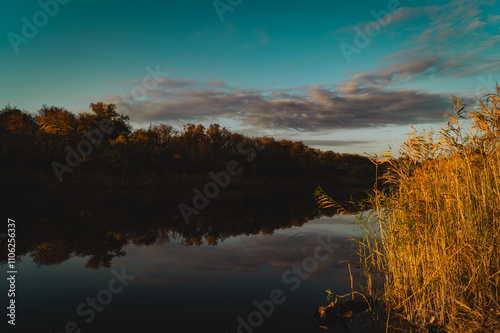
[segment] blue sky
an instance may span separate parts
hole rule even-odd
[[[494,0],[417,1],[403,0],[346,2],[318,0],[304,1],[218,0],[166,1],[21,0],[4,5],[0,25],[0,106],[9,104],[34,113],[44,104],[62,106],[75,113],[87,111],[90,103],[100,101],[117,103],[119,112],[129,115],[135,128],[155,123],[167,123],[177,126],[187,123],[216,123],[252,136],[266,135],[300,141],[319,149],[358,153],[384,151],[390,146],[396,151],[411,125],[437,128],[444,120],[440,113],[450,112],[451,93],[472,104],[477,96],[492,90],[495,82],[500,80],[500,5]]]

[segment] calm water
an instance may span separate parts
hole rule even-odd
[[[168,204],[161,197],[131,200],[123,197],[108,199],[82,197],[80,201],[68,197],[53,205],[41,201],[26,205],[9,206],[17,223],[16,250],[18,254],[16,290],[16,327],[8,331],[27,332],[89,332],[137,332],[148,331],[223,332],[317,332],[318,328],[312,315],[313,309],[327,304],[325,288],[341,295],[350,292],[350,279],[345,260],[357,261],[348,237],[358,235],[358,229],[350,217],[322,216],[308,199],[300,196],[284,198],[278,203],[269,197],[236,197],[233,202],[223,201],[212,204],[189,224],[183,223],[174,204]],[[352,264],[355,287],[361,271]],[[6,280],[2,278],[2,295],[8,288]],[[2,242],[2,259],[6,258],[6,245]],[[6,276],[7,266],[3,259],[2,272]],[[338,326],[334,331],[343,332]]]

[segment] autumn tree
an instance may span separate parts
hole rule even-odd
[[[8,105],[0,110],[0,132],[7,135],[21,135],[28,136],[33,135],[37,131],[38,127],[35,117],[26,112],[22,111],[18,108]]]
[[[91,103],[90,107],[93,113],[83,113],[79,115],[79,131],[88,131],[100,128],[101,121],[105,119],[109,120],[111,123],[112,132],[110,134],[110,139],[115,139],[121,136],[128,137],[131,132],[131,127],[129,124],[129,116],[118,114],[116,110],[116,105],[111,103],[109,105],[102,102],[97,103]]]
[[[177,135],[177,131],[170,125],[164,124],[160,124],[154,125],[150,124],[148,131],[153,142],[156,152],[159,156],[164,154],[169,147],[174,136]]]
[[[63,157],[65,152],[64,146],[72,144],[83,135],[77,132],[78,124],[78,119],[76,115],[61,107],[52,106],[50,107],[43,105],[39,111],[36,120],[40,128],[38,138],[40,145],[40,151],[46,158],[58,159]]]
[[[79,167],[75,183],[67,186],[84,185],[87,179],[110,180],[110,184],[163,184],[190,185],[212,172],[225,169],[229,161],[235,160],[243,171],[239,174],[243,180],[307,179],[316,183],[321,179],[330,179],[346,181],[371,178],[374,173],[372,164],[368,158],[355,155],[321,151],[307,147],[304,143],[287,140],[277,140],[271,137],[251,138],[241,134],[231,132],[217,124],[206,126],[187,123],[179,133],[171,125],[157,124],[132,131],[128,116],[117,113],[115,105],[99,102],[90,104],[91,111],[76,115],[61,107],[43,105],[36,117],[17,108],[8,106],[0,110],[0,174],[5,175],[2,183],[14,187],[23,180],[28,187],[33,179],[55,179],[51,166],[54,160],[67,162],[69,154],[80,154],[84,166]],[[92,153],[79,153],[84,145],[92,147]]]
[[[38,159],[38,143],[36,140],[36,134],[39,128],[34,116],[15,107],[8,105],[0,111],[0,153],[1,157],[0,162],[1,173],[6,177],[8,166],[17,166],[8,175],[11,180],[15,179],[14,174],[21,176],[21,167],[33,169]]]
[[[40,130],[46,133],[60,136],[71,137],[75,132],[78,126],[78,121],[76,116],[62,107],[58,107],[54,106],[48,107],[44,104],[39,111],[39,116],[37,117],[38,125],[40,126]]]

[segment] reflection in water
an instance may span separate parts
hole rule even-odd
[[[16,234],[16,253],[22,261],[19,265],[19,313],[25,313],[18,326],[23,331],[63,331],[68,320],[77,323],[83,332],[107,332],[112,331],[137,332],[163,325],[166,330],[193,332],[205,331],[214,332],[313,332],[317,330],[311,312],[326,301],[325,289],[330,288],[340,294],[350,291],[350,278],[343,260],[357,261],[342,229],[353,224],[349,219],[339,220],[337,216],[326,217],[318,212],[310,196],[281,196],[279,201],[271,197],[232,196],[225,200],[216,201],[186,224],[178,212],[177,203],[159,195],[139,199],[119,196],[105,198],[90,195],[77,203],[69,196],[59,198],[57,205],[45,202],[41,199],[33,200],[29,210],[11,204],[18,227]],[[107,286],[114,270],[124,270],[134,278],[123,292],[114,296],[113,301],[89,323],[76,313],[77,306]],[[272,316],[263,315],[258,327],[250,325],[258,308],[255,304],[266,304],[274,290],[280,290],[282,303],[274,304]],[[331,243],[331,251],[320,247],[323,243]],[[6,257],[6,246],[2,243],[2,259]],[[356,285],[359,274],[357,270],[354,277]]]
[[[310,197],[292,196],[277,201],[273,198],[261,197],[234,198],[229,202],[215,202],[197,216],[192,215],[190,224],[185,223],[180,214],[176,202],[168,202],[158,196],[153,198],[141,198],[111,197],[104,201],[85,200],[79,203],[73,201],[65,202],[63,197],[51,203],[44,202],[31,204],[28,210],[21,206],[17,208],[19,233],[24,236],[18,240],[16,251],[17,255],[31,254],[35,263],[42,266],[57,265],[74,256],[88,257],[86,268],[110,267],[113,259],[125,255],[124,248],[130,244],[140,246],[178,241],[187,246],[207,244],[213,246],[230,237],[242,235],[271,234],[276,230],[302,225],[306,222],[321,216]],[[4,262],[6,257],[6,246],[2,246]]]
[[[150,284],[173,284],[184,283],[188,280],[194,281],[203,276],[210,277],[210,282],[215,283],[235,275],[244,275],[250,278],[258,278],[265,274],[275,275],[282,274],[290,268],[291,263],[301,266],[305,258],[315,258],[313,249],[320,248],[318,256],[325,259],[336,257],[338,251],[333,251],[346,244],[343,238],[332,238],[330,234],[319,235],[311,229],[304,227],[300,230],[278,231],[272,235],[241,236],[229,238],[217,246],[206,246],[187,248],[180,247],[175,241],[159,247],[150,247],[144,250],[133,246],[127,247],[127,256],[116,261],[121,265],[131,267],[136,263],[145,260],[155,265],[137,267],[138,271],[133,273],[142,276],[141,281]],[[334,263],[330,265],[318,265],[311,279],[328,274],[344,267],[333,259]],[[156,270],[157,267],[164,267],[161,271]],[[305,263],[314,268],[313,264]],[[321,238],[318,243],[317,237]],[[339,260],[344,258],[335,258]]]

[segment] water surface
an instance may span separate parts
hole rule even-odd
[[[86,332],[107,332],[112,331],[135,332],[157,329],[191,332],[317,332],[317,326],[312,314],[313,309],[327,304],[325,288],[341,295],[350,292],[350,278],[345,261],[350,260],[355,287],[360,271],[354,264],[357,260],[348,238],[359,233],[351,217],[322,216],[310,201],[291,198],[280,203],[261,198],[228,205],[222,202],[204,211],[188,225],[184,222],[173,207],[160,202],[146,204],[137,202],[132,206],[125,202],[102,205],[102,200],[58,209],[54,207],[39,208],[34,214],[17,212],[17,252],[20,256],[17,266],[17,315],[15,332],[64,332],[66,326]],[[8,287],[3,281],[2,290]]]

